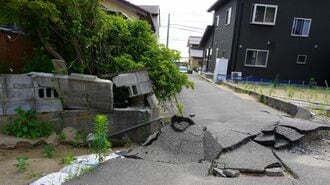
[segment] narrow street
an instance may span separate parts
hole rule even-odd
[[[194,184],[255,185],[322,185],[329,184],[330,180],[328,173],[330,169],[330,159],[329,152],[330,148],[329,123],[319,120],[308,121],[290,118],[282,112],[273,109],[253,100],[242,99],[229,91],[221,89],[215,85],[195,75],[188,76],[195,84],[195,90],[186,89],[180,94],[179,99],[185,106],[185,117],[194,112],[195,117],[191,118],[198,124],[189,126],[185,131],[181,132],[174,131],[169,125],[162,128],[160,132],[153,136],[153,140],[146,145],[134,149],[129,154],[135,158],[114,159],[104,163],[94,171],[66,183],[71,185],[92,184],[97,185],[114,184],[118,185],[157,184],[161,185],[184,184]],[[223,172],[227,169],[233,169],[241,173],[235,178],[231,178],[227,175],[214,175],[214,168]]]

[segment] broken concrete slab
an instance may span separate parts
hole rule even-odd
[[[130,154],[135,155],[142,158],[146,160],[176,164],[183,164],[191,162],[195,162],[200,161],[204,159],[204,133],[201,127],[197,125],[193,125],[188,127],[184,132],[178,132],[173,129],[169,124],[161,129],[160,134],[157,139],[151,145],[144,147],[139,147],[131,151]]]
[[[212,168],[211,171],[212,175],[216,176],[217,177],[226,177],[226,175],[222,172],[225,170],[217,168]]]
[[[296,142],[305,136],[302,134],[301,134],[294,129],[287,127],[281,126],[277,126],[279,127],[276,127],[275,131],[275,135],[280,138],[285,139],[291,142]]]
[[[278,151],[274,153],[281,159],[281,160],[289,171],[289,173],[292,173],[299,178],[297,184],[308,185],[312,184],[315,185],[322,185],[329,184],[330,180],[329,172],[330,170],[330,161],[317,159],[310,155],[293,154],[289,152],[285,151]]]
[[[287,148],[292,145],[291,144],[291,143],[286,140],[280,138],[276,138],[276,143],[274,144],[274,148],[279,150]]]
[[[266,168],[265,170],[265,174],[268,176],[284,176],[284,173],[283,168],[279,167],[275,167],[273,168]]]
[[[275,123],[274,125],[270,125],[265,127],[261,129],[261,132],[265,134],[273,134],[274,131],[276,126],[277,126]]]
[[[240,175],[240,171],[231,169],[225,169],[224,168],[223,173],[226,177],[233,178],[241,176]]]
[[[210,132],[219,144],[220,145],[222,146],[224,151],[227,151],[232,149],[247,141],[251,138],[254,136],[248,133],[245,133],[231,129],[227,129],[225,128],[219,129],[219,125],[224,125],[221,123],[217,122],[213,122],[206,126],[208,131]]]
[[[330,130],[330,126],[329,123],[325,122],[321,122],[316,120],[308,121],[306,120],[294,119],[285,118],[279,121],[279,126],[283,126],[293,128],[297,130],[302,133],[306,133],[319,130]]]
[[[256,142],[263,145],[268,146],[273,146],[275,143],[275,135],[271,134],[267,135],[269,134],[261,134],[259,135],[253,139]]]
[[[220,153],[223,149],[223,148],[217,141],[210,132],[206,130],[204,134],[204,140],[203,142],[204,146],[204,150],[205,160],[211,161],[216,158],[217,158]]]
[[[148,137],[146,141],[142,144],[142,146],[146,146],[152,144],[152,142],[156,140],[158,137],[160,133],[158,130],[157,132],[156,132]]]
[[[232,151],[221,154],[219,158],[215,160],[217,164],[224,164],[226,169],[227,168],[234,169],[238,170],[242,172],[261,173],[263,173],[266,167],[277,167],[281,166],[280,162],[276,159],[271,150],[271,149],[267,148],[252,141],[249,141],[249,142]]]

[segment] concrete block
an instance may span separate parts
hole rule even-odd
[[[120,74],[112,79],[114,84],[118,87],[127,86],[138,83],[138,80],[135,74],[133,73],[129,73],[125,74]]]
[[[6,100],[10,102],[11,101],[19,101],[30,100],[34,100],[34,89],[32,88],[22,88],[20,89],[7,89],[7,95]]]
[[[159,102],[155,94],[151,94],[153,95],[148,95],[147,100],[150,107],[153,108],[158,107],[159,103]]]
[[[64,91],[69,91],[73,90],[80,91],[85,91],[85,85],[84,81],[76,80],[71,80],[67,79],[63,78],[65,79],[60,78],[59,81],[59,85],[61,90]]]
[[[34,87],[50,87],[54,88],[58,86],[58,80],[54,77],[38,77],[34,79]]]
[[[88,102],[86,100],[77,98],[78,99],[68,98],[63,98],[63,107],[67,108],[68,109],[82,110],[86,110],[89,109],[88,104]]]
[[[4,105],[3,110],[4,108],[3,112],[4,110],[4,115],[12,115],[16,114],[15,109],[19,108],[20,107],[25,110],[27,111],[28,110],[33,109],[34,111],[35,106],[35,102],[33,101],[17,101],[15,102],[6,102]]]
[[[33,87],[33,82],[31,77],[30,77],[26,74],[10,74],[6,75],[6,80],[7,88],[13,89],[14,88],[29,88]]]
[[[61,101],[58,99],[37,99],[36,102],[36,111],[39,112],[52,112],[63,111],[63,107]]]
[[[135,73],[137,77],[138,82],[145,82],[150,81],[150,79],[147,71],[139,71]]]
[[[69,79],[81,80],[88,81],[93,81],[97,79],[97,76],[92,75],[88,75],[75,73],[71,73],[69,77]]]

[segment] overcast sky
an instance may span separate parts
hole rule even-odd
[[[208,13],[207,9],[213,5],[217,0],[159,0],[127,0],[132,3],[138,5],[159,5],[161,13],[161,23],[160,36],[159,41],[164,44],[166,43],[167,27],[167,19],[169,12],[171,15],[171,21],[169,43],[169,47],[181,51],[181,56],[184,57],[188,56],[187,40],[189,36],[202,36],[206,26],[212,23],[212,13]]]

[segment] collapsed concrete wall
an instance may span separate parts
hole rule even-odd
[[[74,74],[68,75],[57,75],[46,73],[30,73],[28,74],[4,74],[0,75],[0,116],[5,115],[11,115],[15,114],[15,109],[21,107],[25,110],[31,109],[41,113],[46,112],[53,112],[62,111],[65,109],[90,110],[104,112],[111,112],[113,109],[113,94],[112,89],[113,85],[111,81],[100,79],[95,76],[89,75]]]

